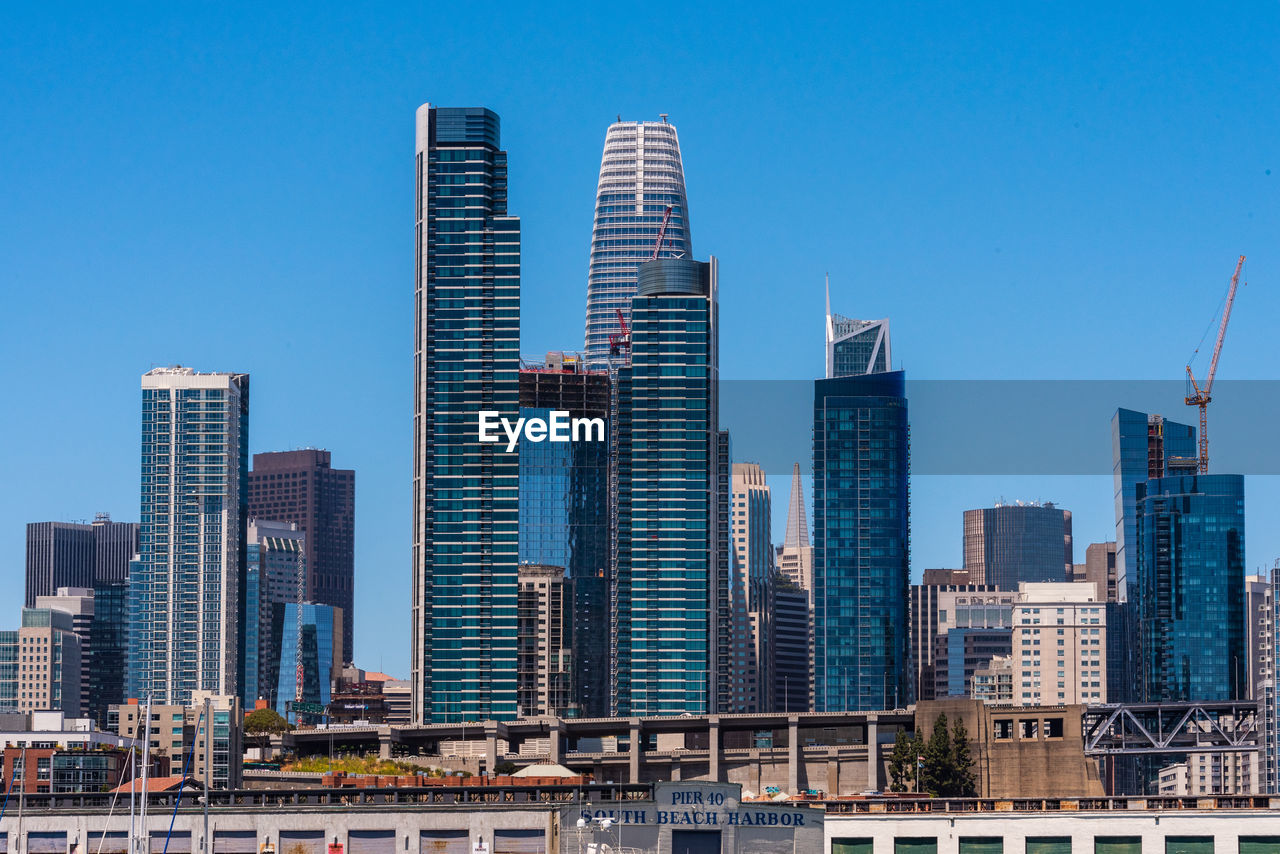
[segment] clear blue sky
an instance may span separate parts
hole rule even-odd
[[[915,379],[1176,379],[1220,300],[1236,254],[1249,253],[1248,277],[1222,362],[1222,377],[1276,379],[1280,151],[1280,12],[1273,3],[1226,10],[1189,4],[825,4],[455,4],[221,4],[7,4],[0,13],[0,367],[7,405],[0,426],[0,580],[14,592],[0,625],[16,625],[26,521],[138,516],[139,375],[155,364],[251,372],[253,451],[322,445],[358,474],[356,655],[363,666],[408,674],[413,111],[422,102],[496,109],[511,162],[511,211],[524,219],[523,351],[580,348],[594,188],[606,124],[669,113],[681,132],[696,255],[721,257],[724,377],[804,380],[821,373],[822,274],[830,271],[835,309],[851,316],[892,317],[895,357]],[[914,567],[959,565],[961,510],[1003,497],[1053,499],[1074,511],[1079,545],[1112,536],[1110,477],[918,477],[913,485]],[[1249,480],[1249,566],[1269,565],[1280,553],[1276,477]],[[1160,409],[1178,419],[1191,414],[1175,395]],[[788,482],[776,480],[779,529]],[[1096,423],[1104,456],[1110,411]]]

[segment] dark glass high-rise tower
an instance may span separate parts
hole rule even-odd
[[[127,582],[130,562],[139,550],[139,523],[113,522],[106,513],[99,513],[92,524],[61,522],[27,523],[25,607],[34,607],[36,596],[54,595],[59,587],[95,587],[115,582]]]
[[[888,366],[887,321],[869,325],[831,315],[828,308],[827,329],[828,372],[846,363],[853,375],[834,375],[815,381],[813,442],[814,502],[813,585],[814,619],[814,699],[816,711],[885,709],[904,705],[911,692],[908,662],[909,542],[908,476],[909,472],[908,419],[904,372],[880,371]],[[861,349],[867,358],[841,359],[841,344],[864,335],[872,340],[871,346]]]
[[[729,623],[727,591],[720,589],[728,580],[728,524],[720,518],[727,509],[728,472],[719,471],[727,459],[728,439],[718,428],[718,347],[717,260],[706,262],[669,258],[642,264],[632,311],[632,363],[618,371],[620,442],[616,659],[615,714],[624,716],[714,712],[727,688],[720,677],[728,664],[728,643],[722,635]]]
[[[1020,582],[1063,582],[1070,579],[1073,557],[1071,513],[1050,503],[1017,503],[964,511],[964,570],[968,572],[971,583],[992,585],[1002,590],[1016,590]]]
[[[485,108],[443,108],[424,103],[416,117],[414,420],[411,711],[414,721],[441,722],[513,718],[517,709],[518,451],[479,440],[478,414],[488,410],[515,422],[519,410],[520,222],[507,214],[507,153],[500,148],[499,117]]]
[[[1244,479],[1242,475],[1183,475],[1151,479],[1136,486],[1136,538],[1133,543],[1137,564],[1139,630],[1142,654],[1142,701],[1218,701],[1247,697],[1244,590],[1245,586]]]
[[[1152,478],[1161,478],[1178,470],[1187,470],[1193,466],[1197,453],[1196,431],[1194,427],[1168,420],[1162,416],[1119,408],[1112,419],[1113,467],[1116,533],[1116,576],[1117,602],[1107,602],[1107,697],[1112,703],[1142,700],[1141,675],[1136,541],[1137,531],[1137,486]]]
[[[598,184],[588,277],[585,341],[586,357],[591,367],[602,368],[607,364],[610,334],[620,332],[619,313],[629,322],[633,297],[636,293],[638,264],[650,258],[669,206],[671,211],[663,237],[661,257],[689,258],[692,254],[685,183],[678,138],[674,124],[663,121],[615,122],[607,130]]]

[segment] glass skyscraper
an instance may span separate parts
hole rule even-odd
[[[534,442],[523,436],[519,443],[519,564],[560,567],[570,582],[565,587],[570,613],[569,633],[573,654],[571,696],[575,714],[590,717],[608,717],[610,705],[609,634],[610,551],[609,445],[607,431],[580,442]],[[553,410],[566,411],[571,418],[597,418],[608,425],[610,390],[608,373],[587,370],[580,360],[553,352],[541,365],[527,365],[520,373],[520,416],[548,418]]]
[[[667,207],[671,208],[660,257],[689,258],[692,253],[684,175],[676,128],[664,118],[661,122],[615,122],[607,130],[598,183],[588,277],[585,341],[586,358],[591,367],[605,368],[609,352],[609,335],[620,331],[618,312],[630,322],[631,301],[637,290],[637,265],[651,257]]]
[[[493,411],[515,423],[519,410],[520,222],[507,214],[507,154],[500,149],[499,116],[484,108],[442,108],[424,103],[416,115],[416,182],[412,649],[412,716],[415,721],[442,722],[512,718],[516,711],[518,552],[518,451],[507,452],[505,444],[479,442],[478,412]]]
[[[341,666],[343,628],[340,608],[314,603],[277,603],[272,606],[271,636],[273,646],[280,650],[274,673],[272,696],[277,713],[296,721],[296,716],[290,712],[289,704],[297,700],[297,666],[300,660],[303,666],[302,702],[327,706],[330,701],[333,682]],[[301,610],[302,632],[300,649],[297,625],[299,606]]]
[[[1133,543],[1136,555],[1144,701],[1208,701],[1241,699],[1247,696],[1244,593],[1245,580],[1244,479],[1241,475],[1174,475],[1139,483],[1136,488],[1136,538]]]
[[[153,369],[142,377],[141,511],[140,560],[129,576],[131,617],[128,674],[129,696],[160,703],[187,704],[198,689],[224,695],[238,693],[244,634],[242,597],[245,571],[245,538],[247,498],[249,383],[248,374],[196,372],[188,367]]]
[[[719,472],[729,443],[718,429],[718,358],[717,261],[665,259],[642,264],[633,308],[631,365],[618,370],[620,457],[618,487],[617,678],[614,714],[625,716],[714,712],[721,696],[721,664],[722,632],[729,620],[720,588],[728,576],[727,522],[720,519],[727,506],[728,472]]]
[[[814,614],[814,711],[891,709],[905,704],[911,692],[908,662],[909,540],[908,476],[909,472],[908,419],[904,372],[878,371],[889,366],[887,323],[881,328],[833,315],[827,310],[827,363],[829,372],[840,370],[842,346],[864,336],[872,342],[865,356],[848,362],[849,376],[836,373],[815,382],[813,442],[814,502],[813,588]]]
[[[1019,583],[1064,582],[1070,579],[1073,560],[1071,513],[1050,503],[1015,503],[965,511],[963,516],[964,532],[964,570],[968,572],[970,583],[992,585],[1001,590],[1016,590]]]
[[[1113,469],[1116,535],[1116,581],[1118,601],[1106,603],[1107,633],[1107,697],[1110,702],[1138,701],[1142,698],[1139,650],[1141,642],[1138,627],[1138,588],[1136,542],[1137,531],[1136,500],[1138,484],[1192,467],[1197,454],[1196,431],[1194,427],[1169,420],[1160,415],[1119,408],[1112,418]]]

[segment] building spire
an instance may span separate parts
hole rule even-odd
[[[810,545],[809,535],[801,482],[800,467],[798,461],[794,466],[784,545],[784,549],[794,549]]]

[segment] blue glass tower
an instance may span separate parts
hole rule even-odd
[[[571,623],[573,659],[571,692],[575,714],[591,717],[609,716],[609,634],[602,629],[609,624],[610,557],[609,538],[609,448],[607,430],[610,393],[608,373],[587,370],[580,361],[553,352],[542,365],[528,365],[520,374],[520,415],[526,418],[549,418],[553,411],[567,412],[570,418],[598,419],[605,429],[570,442],[533,441],[523,435],[519,444],[519,563],[561,567],[566,573],[573,613]]]
[[[816,711],[867,710],[899,707],[908,697],[909,522],[908,517],[908,415],[903,371],[815,380],[814,433],[814,662]]]
[[[1112,419],[1113,471],[1115,501],[1117,602],[1107,604],[1107,696],[1110,702],[1138,701],[1142,698],[1139,653],[1141,641],[1138,630],[1137,525],[1137,486],[1152,478],[1160,478],[1187,467],[1197,454],[1195,427],[1167,420],[1164,416],[1119,408]]]
[[[1136,486],[1136,555],[1144,701],[1207,701],[1240,699],[1247,696],[1244,591],[1245,587],[1244,480],[1242,475],[1183,475],[1152,479]]]
[[[342,654],[342,632],[341,609],[314,603],[277,603],[272,606],[272,644],[281,651],[274,674],[275,689],[272,693],[276,711],[283,716],[287,714],[290,702],[297,700],[297,666],[300,660],[303,667],[302,702],[327,706],[330,701],[333,678],[336,674],[335,666],[340,666]],[[302,610],[301,649],[297,629],[298,607]],[[289,720],[297,719],[290,713]]]
[[[520,222],[507,214],[507,154],[500,149],[499,116],[484,108],[449,109],[426,104],[417,110],[416,179],[412,649],[411,715],[415,721],[442,722],[512,718],[516,711],[518,556],[518,451],[479,441],[478,412],[492,411],[514,422],[518,415],[520,288]]]
[[[718,431],[718,359],[717,260],[706,262],[670,259],[642,263],[632,311],[632,363],[618,371],[620,465],[618,478],[617,679],[614,713],[620,715],[654,715],[714,712],[719,698],[721,633],[730,618],[720,588],[728,570],[726,531],[719,520],[727,504],[728,471],[721,477],[722,450],[727,453],[727,438]]]

